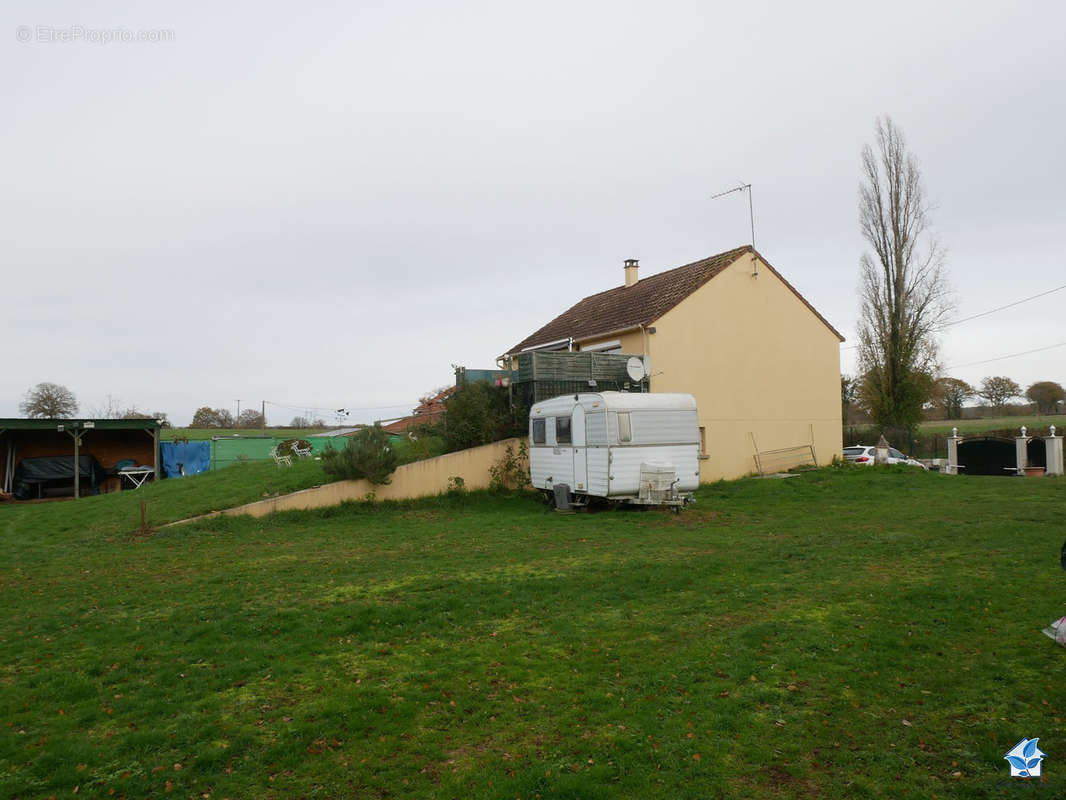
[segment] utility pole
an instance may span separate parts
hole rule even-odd
[[[239,427],[238,421],[240,416],[240,399],[236,399],[237,407],[237,416],[234,422],[235,427]]]
[[[265,400],[262,401],[261,420],[261,426],[264,431],[266,427],[265,408]]]

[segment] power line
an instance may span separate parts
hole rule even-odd
[[[1061,290],[1066,289],[1066,284],[1065,284],[1049,290],[980,313],[944,324],[934,330],[940,330],[969,321],[1034,300]]]
[[[954,369],[972,366],[999,361],[1049,350],[1064,346],[1066,346],[1066,342],[1061,342],[1056,344],[1012,354],[984,360],[948,366],[944,369]]]
[[[1066,283],[1059,286],[1031,296],[994,308],[985,311],[971,316],[945,323],[933,329],[934,332],[938,332],[953,326],[957,325],[995,313],[1051,294],[1066,289]],[[845,350],[853,350],[858,348],[858,345],[854,345],[847,347],[841,349]]]

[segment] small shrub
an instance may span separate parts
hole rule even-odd
[[[461,476],[450,476],[448,482],[446,492],[447,495],[453,497],[460,497],[466,494],[465,481]]]
[[[529,483],[528,460],[528,449],[525,441],[520,441],[517,452],[510,443],[506,446],[504,455],[494,464],[490,468],[490,479],[489,490],[495,493],[503,493],[512,492],[525,487]]]
[[[379,426],[364,428],[348,439],[346,446],[340,450],[329,449],[323,455],[323,468],[327,474],[336,479],[365,479],[376,485],[390,483],[390,476],[397,466],[397,456],[390,446],[388,434]]]

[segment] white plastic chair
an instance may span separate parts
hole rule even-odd
[[[291,455],[279,455],[277,446],[276,445],[270,450],[270,454],[273,458],[276,465],[280,467],[282,465],[290,467],[292,466],[292,459]]]

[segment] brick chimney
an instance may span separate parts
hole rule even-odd
[[[624,262],[625,282],[625,286],[628,287],[635,285],[638,281],[638,269],[639,267],[638,260],[634,259],[626,259]]]

